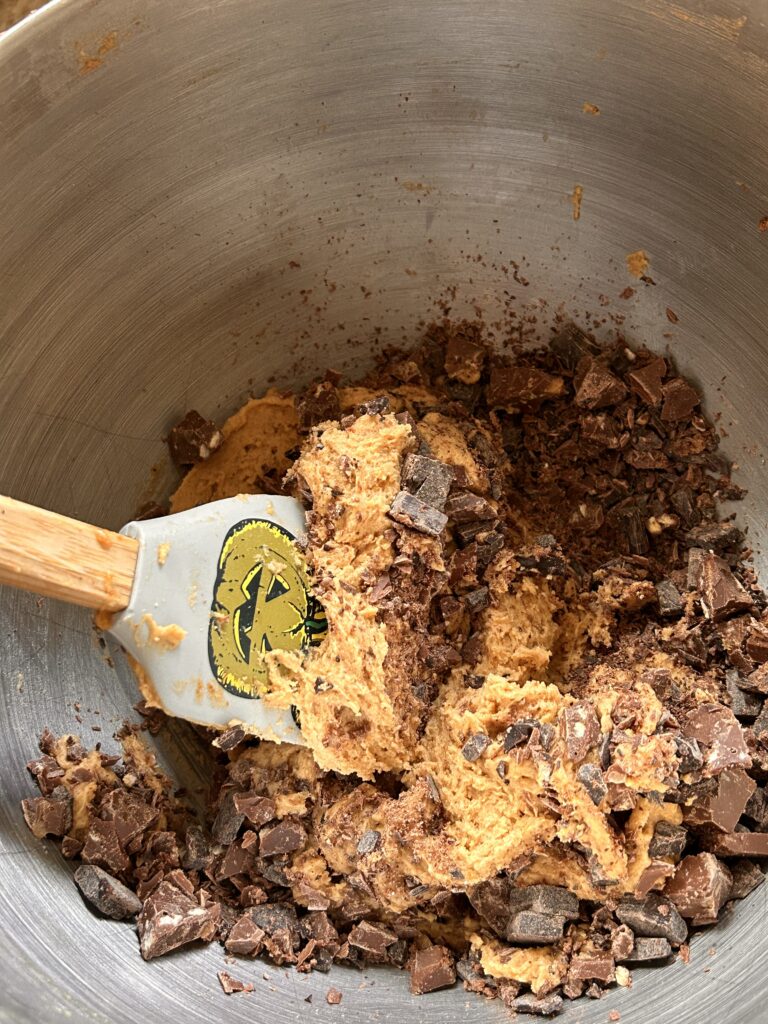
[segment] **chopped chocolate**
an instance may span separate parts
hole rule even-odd
[[[81,855],[82,860],[89,864],[95,864],[114,874],[118,875],[128,870],[130,866],[130,860],[122,848],[114,822],[94,818],[90,823]]]
[[[740,767],[723,771],[715,777],[715,791],[694,800],[689,807],[684,807],[684,817],[687,824],[698,826],[710,826],[722,832],[729,832],[733,831],[746,806],[749,799],[756,787],[756,783]]]
[[[234,978],[227,972],[222,970],[218,972],[217,976],[223,990],[226,995],[241,992],[249,993],[254,991],[254,985],[249,982],[244,982]]]
[[[589,365],[576,391],[575,402],[578,406],[591,410],[597,410],[618,404],[627,396],[627,388],[614,374],[599,362],[592,360]]]
[[[691,529],[686,536],[688,544],[720,554],[729,549],[741,545],[744,539],[744,534],[735,524],[727,522],[720,523],[706,523]]]
[[[396,521],[416,531],[437,537],[441,534],[448,522],[448,517],[442,512],[406,491],[400,491],[393,501],[389,513],[390,517]]]
[[[142,902],[128,887],[96,865],[81,864],[74,873],[74,879],[84,898],[101,913],[105,916],[118,920],[134,918],[142,909]]]
[[[470,592],[464,596],[464,602],[467,609],[471,614],[475,614],[488,606],[490,602],[490,594],[488,586],[483,586]]]
[[[730,865],[732,880],[730,899],[743,899],[765,881],[765,875],[758,865],[746,859],[741,859]]]
[[[591,764],[582,764],[577,771],[577,777],[579,781],[584,787],[593,803],[597,806],[604,800],[607,795],[607,785],[604,778],[603,773],[597,765]]]
[[[222,434],[213,422],[204,418],[196,410],[190,410],[178,424],[170,430],[167,441],[171,457],[179,468],[185,469],[205,460],[220,447],[223,439]]]
[[[702,925],[714,923],[722,907],[730,895],[732,880],[731,872],[712,854],[704,852],[697,855],[691,855],[684,858],[678,867],[672,879],[666,883],[665,893],[675,904],[682,916],[690,920],[693,925]]]
[[[628,371],[627,378],[631,389],[638,394],[641,399],[649,405],[656,406],[662,401],[663,396],[662,385],[667,369],[666,361],[660,356],[652,359],[642,367]]]
[[[482,346],[464,337],[458,336],[450,338],[446,347],[444,367],[447,376],[469,386],[475,384],[480,380],[486,357],[486,351]]]
[[[698,584],[701,594],[702,606],[707,617],[718,622],[751,608],[753,603],[749,595],[725,562],[716,555],[708,553],[701,558]]]
[[[595,955],[575,955],[571,960],[568,971],[569,976],[577,980],[589,981],[594,980],[607,984],[615,980],[615,961],[613,956],[608,954],[597,954]]]
[[[615,961],[623,961],[628,959],[632,954],[635,947],[635,935],[627,925],[617,925],[611,933],[611,953]]]
[[[366,831],[359,840],[357,846],[357,852],[361,855],[366,855],[375,851],[380,846],[381,840],[381,832],[373,829]]]
[[[328,990],[326,994],[326,1002],[330,1005],[339,1005],[342,1001],[343,995],[341,991],[333,987]]]
[[[41,758],[28,762],[27,769],[35,779],[43,796],[50,796],[55,789],[60,785],[64,777],[64,771],[53,757],[44,754]]]
[[[758,668],[747,676],[746,679],[739,679],[739,686],[748,693],[757,694],[763,697],[768,696],[768,664],[761,664]]]
[[[503,736],[503,749],[506,754],[515,748],[527,743],[533,731],[539,724],[536,720],[530,719],[522,719],[508,727]]]
[[[637,936],[657,938],[664,938],[674,945],[684,942],[688,933],[688,929],[682,917],[668,899],[656,893],[651,893],[643,899],[625,897],[617,904],[616,915],[620,922],[629,926]]]
[[[120,842],[124,847],[133,839],[143,834],[158,821],[159,813],[158,809],[149,805],[141,796],[125,789],[120,788],[111,791],[102,799],[100,807],[100,817],[113,822]]]
[[[762,666],[768,662],[768,626],[761,622],[753,621],[750,625],[749,633],[746,640],[746,651],[750,658],[759,665]],[[766,690],[760,692],[768,692],[768,685]]]
[[[509,410],[538,406],[541,402],[561,396],[565,390],[563,379],[532,367],[494,367],[491,371],[489,384],[486,389],[486,400],[489,408],[501,408]]]
[[[681,774],[686,774],[697,771],[702,768],[704,762],[704,758],[697,740],[691,737],[681,735],[675,736],[675,741],[679,762],[678,768]]]
[[[435,945],[415,952],[410,968],[410,989],[413,994],[420,995],[451,986],[455,983],[456,977],[455,961],[452,953],[446,946]]]
[[[749,684],[734,670],[728,670],[725,674],[725,682],[727,691],[730,697],[730,704],[731,710],[738,718],[755,719],[760,713],[763,706],[763,700],[755,694],[748,691]]]
[[[220,914],[219,905],[201,902],[185,893],[170,882],[163,880],[144,901],[137,924],[139,934],[141,955],[146,960],[161,956],[181,946],[197,940],[210,941],[215,937]]]
[[[231,928],[225,942],[225,947],[229,953],[247,956],[256,956],[262,950],[266,932],[254,922],[251,910],[239,917]]]
[[[746,744],[742,729],[732,711],[723,705],[712,703],[703,703],[687,714],[683,724],[683,732],[685,736],[697,740],[704,749],[704,774],[713,775],[730,767],[751,767],[752,759]]]
[[[469,491],[464,491],[451,496],[445,503],[445,512],[449,519],[456,523],[471,523],[493,519],[497,516],[497,510],[491,503],[484,498]]]
[[[462,754],[465,759],[470,762],[474,762],[480,758],[490,744],[490,739],[485,733],[478,733],[469,737],[462,747]]]
[[[402,474],[402,481],[404,488],[428,505],[442,512],[454,478],[454,470],[446,464],[418,454],[409,454],[404,462]]]
[[[563,731],[568,757],[575,763],[583,761],[591,748],[597,744],[601,736],[600,725],[593,705],[585,701],[579,701],[569,706],[561,712],[561,727]]]
[[[669,941],[665,938],[659,937],[648,937],[636,936],[634,946],[630,955],[624,958],[627,962],[636,963],[654,961],[668,958],[673,951]]]
[[[553,993],[542,997],[537,997],[530,992],[513,999],[510,1009],[518,1013],[547,1017],[555,1016],[562,1012],[563,1006],[563,1000],[561,996]]]
[[[397,935],[389,929],[374,922],[363,920],[354,926],[349,933],[348,940],[350,945],[363,951],[372,961],[384,963],[387,959],[387,948],[397,941]]]
[[[56,787],[49,798],[44,796],[34,798],[24,799],[21,804],[25,822],[36,838],[42,839],[46,836],[62,837],[68,832],[72,825],[72,799],[64,787]]]
[[[235,725],[221,732],[216,738],[212,740],[212,745],[223,751],[229,751],[234,749],[242,743],[248,735],[242,727]]]
[[[656,823],[653,835],[648,847],[648,853],[651,858],[669,858],[677,861],[682,855],[687,844],[688,832],[684,827],[662,820]]]
[[[555,916],[530,910],[523,910],[513,916],[507,925],[504,936],[507,941],[519,944],[551,944],[562,940],[565,918],[561,916]]]
[[[656,583],[656,591],[658,602],[660,616],[668,618],[674,618],[680,616],[684,609],[683,599],[679,591],[672,581],[668,579],[664,579]]]
[[[662,390],[663,398],[663,405],[661,410],[660,417],[663,422],[679,422],[688,419],[700,401],[700,397],[694,388],[686,381],[681,378],[677,378],[664,385]]]
[[[217,843],[227,845],[233,842],[237,836],[244,820],[244,815],[235,808],[235,792],[231,789],[226,789],[222,795],[217,814],[212,826],[212,834]]]
[[[341,410],[338,392],[334,384],[328,380],[323,380],[307,388],[297,403],[298,427],[300,433],[308,433],[311,428],[328,421],[337,421],[341,415]]]
[[[307,835],[306,830],[300,822],[287,818],[268,828],[263,828],[259,834],[260,844],[260,856],[265,857],[270,857],[295,851],[301,849],[307,841]]]
[[[259,827],[266,824],[274,819],[276,815],[276,808],[275,803],[271,798],[249,793],[234,793],[233,802],[235,811],[251,824]]]
[[[721,833],[713,832],[702,839],[702,843],[706,848],[720,857],[759,858],[768,857],[768,833],[745,832]]]

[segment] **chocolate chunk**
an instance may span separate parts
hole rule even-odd
[[[462,754],[465,759],[470,762],[474,762],[480,758],[490,744],[490,739],[485,733],[478,733],[469,737],[462,747]]]
[[[758,716],[755,720],[752,726],[752,730],[757,738],[764,743],[768,743],[768,700],[763,705],[763,706]]]
[[[229,751],[234,749],[242,743],[248,735],[241,726],[232,726],[219,734],[212,742],[212,746],[224,751]]]
[[[451,496],[445,503],[445,513],[452,522],[459,523],[468,523],[493,519],[498,515],[494,506],[484,498],[469,491],[464,491]]]
[[[442,512],[454,478],[454,470],[446,464],[421,455],[409,454],[404,462],[402,474],[402,481],[404,488],[428,505]]]
[[[676,749],[679,760],[678,770],[682,774],[686,774],[697,771],[702,768],[704,762],[704,758],[697,740],[683,735],[675,736]]]
[[[652,890],[660,888],[660,883],[662,883],[674,873],[674,866],[665,861],[653,861],[643,870],[635,885],[633,895],[639,898],[645,897]]]
[[[215,937],[220,916],[219,905],[199,902],[168,881],[163,879],[145,901],[137,921],[141,954],[145,960],[164,955],[172,950],[197,940],[210,941]]]
[[[503,739],[503,748],[505,753],[509,752],[513,749],[527,743],[533,731],[539,724],[535,719],[523,719],[514,723],[505,731]]]
[[[659,612],[662,617],[669,618],[679,617],[682,614],[684,607],[682,596],[676,586],[668,579],[664,579],[655,584],[659,608]]]
[[[689,930],[680,914],[667,898],[655,893],[651,893],[643,899],[625,897],[619,903],[616,910],[616,916],[620,922],[629,926],[637,936],[659,938],[664,938],[674,945],[678,945],[685,941]]]
[[[113,874],[119,874],[128,870],[130,863],[129,859],[120,845],[118,834],[114,822],[94,818],[90,823],[81,855],[82,859],[87,863],[92,863],[104,868]]]
[[[601,737],[600,724],[593,706],[584,700],[568,706],[560,714],[561,727],[564,735],[568,757],[575,763],[583,760],[591,748],[597,744]]]
[[[464,384],[469,385],[477,383],[480,379],[485,361],[486,353],[482,346],[471,341],[464,337],[451,337],[446,347],[444,368],[447,376]]]
[[[621,961],[626,960],[632,955],[635,945],[635,935],[627,925],[617,925],[611,933],[611,953],[615,961]]]
[[[41,839],[47,836],[63,837],[72,826],[72,800],[69,794],[62,785],[54,789],[50,797],[41,796],[22,800],[21,805],[25,822],[36,838]]]
[[[414,530],[435,537],[439,536],[447,524],[448,518],[445,514],[406,491],[401,491],[396,496],[392,503],[389,514],[392,519]]]
[[[747,859],[740,859],[730,866],[732,881],[730,899],[743,899],[765,881],[765,876],[760,867]]]
[[[763,700],[755,694],[748,691],[749,684],[734,670],[728,670],[725,674],[725,682],[727,691],[730,697],[730,704],[731,710],[738,718],[755,719],[760,713],[763,706]]]
[[[737,579],[725,561],[713,554],[707,554],[702,557],[699,570],[699,585],[703,610],[706,616],[714,621],[718,622],[751,608],[753,603],[748,593]]]
[[[662,385],[667,369],[666,361],[660,356],[652,359],[643,366],[637,369],[630,370],[627,375],[627,379],[632,390],[636,392],[645,403],[655,406],[661,402],[663,396]]]
[[[382,963],[387,961],[387,950],[398,938],[395,933],[383,926],[374,922],[363,920],[354,926],[350,932],[348,938],[349,944],[367,954],[367,959]]]
[[[171,429],[167,441],[171,457],[178,467],[188,468],[207,459],[218,449],[222,442],[222,434],[213,422],[204,418],[196,410],[190,410],[178,424]]]
[[[225,942],[225,948],[230,953],[247,956],[256,956],[261,952],[266,932],[255,923],[252,917],[252,911],[248,911],[237,919],[231,928]]]
[[[137,794],[120,788],[111,791],[102,799],[100,807],[100,816],[107,820],[113,821],[121,844],[125,846],[133,839],[145,833],[148,828],[157,822],[160,813]]]
[[[576,955],[571,960],[568,971],[569,976],[576,980],[588,981],[595,980],[608,984],[615,980],[615,962],[613,956],[606,954],[597,954],[595,955]]]
[[[721,857],[747,857],[761,858],[768,857],[768,833],[757,833],[745,831],[746,832],[722,833],[713,832],[702,839],[702,843],[709,850]]]
[[[614,514],[617,528],[623,535],[625,548],[630,554],[639,555],[644,555],[650,550],[650,546],[643,513],[637,506],[627,506]]]
[[[253,865],[255,851],[239,841],[235,841],[226,848],[216,870],[215,875],[217,881],[230,878],[242,874],[248,873]]]
[[[136,916],[142,908],[142,902],[127,886],[95,865],[81,864],[74,873],[74,879],[84,898],[101,913],[106,916],[118,920],[130,919]]]
[[[267,857],[288,853],[302,848],[307,840],[307,835],[306,831],[300,822],[287,818],[274,826],[262,829],[259,835],[260,841],[260,856]]]
[[[514,915],[510,920],[506,928],[504,937],[508,941],[520,944],[551,944],[562,940],[565,918],[529,910],[524,910]]]
[[[750,658],[759,665],[763,665],[768,663],[768,627],[761,622],[753,621],[750,625],[750,630],[746,642],[746,651]],[[768,688],[764,691],[768,692]]]
[[[627,396],[627,390],[624,384],[613,373],[600,363],[592,360],[578,387],[575,396],[575,403],[580,407],[592,410],[596,410],[618,404]]]
[[[742,729],[732,711],[723,705],[712,703],[706,703],[700,705],[687,715],[683,724],[683,735],[697,740],[704,749],[704,772],[711,776],[729,767],[751,767],[752,759],[747,748]]]
[[[331,381],[325,380],[309,386],[297,403],[298,428],[300,433],[308,433],[311,428],[325,422],[339,420],[341,413],[338,391]]]
[[[648,853],[651,858],[668,858],[676,860],[683,855],[687,842],[688,834],[686,829],[667,821],[662,820],[656,823],[653,836],[649,844]]]
[[[600,347],[594,342],[574,323],[570,322],[566,324],[550,342],[550,348],[564,367],[569,370],[574,370],[579,362],[586,356],[594,356],[600,352]]]
[[[496,367],[491,370],[490,381],[486,389],[486,400],[489,408],[502,408],[511,410],[536,406],[544,401],[561,396],[565,390],[563,379],[532,367]]]
[[[660,415],[661,420],[665,422],[677,422],[689,419],[693,411],[700,402],[700,396],[688,382],[680,378],[676,378],[663,386],[663,404]]]
[[[326,1002],[330,1005],[339,1005],[342,1001],[343,995],[341,991],[333,987],[328,990],[326,994]]]
[[[528,572],[535,572],[548,577],[557,576],[567,576],[569,572],[569,567],[560,547],[556,544],[555,539],[546,535],[538,540],[532,545],[515,554],[515,559],[520,567]]]
[[[301,946],[301,936],[296,912],[293,906],[285,904],[268,904],[252,908],[248,911],[254,924],[265,932],[264,949],[275,962],[279,964],[296,962],[295,953]]]
[[[310,913],[301,918],[300,927],[302,936],[306,939],[314,939],[319,947],[331,949],[336,953],[340,944],[339,934],[330,919],[327,913],[320,911]]]
[[[768,665],[762,663],[756,670],[752,672],[744,679],[739,679],[739,685],[744,691],[764,697],[768,695]]]
[[[689,545],[708,550],[720,554],[729,549],[741,545],[744,539],[744,535],[740,529],[732,523],[722,522],[724,523],[708,523],[692,528],[686,535],[686,540]]]
[[[49,755],[44,754],[41,758],[28,762],[26,768],[35,779],[42,795],[49,796],[61,783],[64,777],[64,771],[55,759]]]
[[[384,395],[379,395],[374,398],[361,404],[358,408],[359,415],[380,416],[388,414],[391,410],[391,404],[388,396]]]
[[[617,421],[608,413],[598,413],[593,415],[585,414],[580,421],[582,442],[591,443],[609,449],[615,449],[619,447],[621,442],[621,436]]]
[[[216,842],[225,845],[231,844],[237,836],[244,820],[244,815],[236,810],[234,801],[236,793],[231,789],[226,789],[221,797],[218,811],[212,826],[212,835]]]
[[[471,614],[475,614],[488,606],[490,602],[490,594],[488,586],[483,586],[472,591],[464,596],[464,601],[467,609]]]
[[[381,832],[376,830],[367,830],[361,837],[357,845],[357,852],[361,855],[365,855],[375,851],[380,846],[381,840]]]
[[[597,765],[591,764],[584,764],[577,771],[577,777],[579,781],[584,787],[593,803],[597,806],[604,800],[607,795],[607,786],[601,770]]]
[[[731,872],[712,854],[707,852],[685,857],[678,867],[673,878],[666,884],[665,893],[672,900],[683,917],[689,919],[693,925],[702,925],[714,923],[723,905],[729,897],[732,881]]]
[[[254,991],[254,985],[249,982],[244,982],[233,977],[227,972],[222,970],[216,974],[223,990],[226,995],[241,992],[245,992],[249,993]]]
[[[510,911],[517,912],[528,910],[541,914],[559,916],[569,920],[576,920],[579,915],[579,902],[577,896],[564,887],[541,884],[511,888],[508,899]]]
[[[530,993],[526,993],[514,999],[509,1008],[518,1013],[547,1017],[555,1016],[562,1012],[563,1006],[563,1000],[560,995],[552,994],[540,998]]]
[[[410,989],[412,994],[420,995],[454,985],[456,978],[456,974],[454,958],[450,950],[444,946],[435,945],[415,952],[410,969]]]
[[[704,549],[696,548],[691,548],[688,552],[687,581],[687,587],[688,591],[694,591],[698,590],[702,565],[707,553]]]
[[[245,818],[249,823],[258,827],[266,824],[275,818],[276,814],[275,802],[271,798],[249,793],[235,793],[233,798],[234,810]]]
[[[647,937],[639,936],[635,938],[634,947],[630,955],[624,958],[627,962],[634,963],[649,962],[668,958],[673,951],[669,941],[665,938]]]
[[[746,806],[749,799],[756,787],[756,783],[740,767],[723,771],[716,776],[716,787],[714,792],[696,800],[688,807],[684,808],[684,817],[687,824],[698,826],[710,826],[722,832],[729,832],[733,831]]]

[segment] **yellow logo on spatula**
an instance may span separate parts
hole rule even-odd
[[[210,665],[218,682],[229,692],[246,697],[257,697],[268,691],[268,677],[264,656],[274,649],[296,650],[321,641],[326,629],[325,615],[319,603],[311,592],[305,564],[291,534],[275,523],[260,519],[246,519],[232,527],[226,535],[219,558],[212,602],[208,644]]]

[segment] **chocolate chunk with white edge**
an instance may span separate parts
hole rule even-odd
[[[567,707],[561,712],[561,725],[564,735],[568,756],[573,762],[579,762],[583,760],[589,751],[599,740],[601,735],[599,721],[593,706],[582,700]]]
[[[637,936],[631,954],[623,958],[628,963],[639,963],[659,960],[668,958],[672,953],[672,947],[666,938],[643,937]]]
[[[480,380],[486,356],[486,352],[484,348],[464,337],[451,337],[446,347],[444,367],[447,377],[467,385],[475,384]]]
[[[764,858],[768,857],[768,833],[747,832],[719,833],[714,831],[702,838],[702,844],[709,850],[719,856],[727,858],[731,857]]]
[[[713,793],[693,801],[691,805],[683,808],[684,818],[687,824],[697,826],[710,826],[722,832],[729,832],[733,831],[756,787],[755,781],[749,777],[743,769],[737,768],[723,771],[715,777],[716,787]]]
[[[680,377],[671,381],[663,387],[663,404],[660,415],[661,420],[665,422],[678,422],[689,419],[693,411],[700,402],[700,396],[690,384]]]
[[[377,849],[381,842],[381,832],[376,830],[368,830],[361,837],[356,847],[358,854],[363,855],[369,854]]]
[[[401,491],[396,496],[392,503],[389,514],[392,519],[410,528],[428,535],[438,537],[448,523],[448,517],[442,512],[425,503],[419,498],[406,491]]]
[[[123,920],[135,917],[142,910],[142,902],[127,886],[97,866],[82,864],[75,870],[74,879],[84,898],[102,914],[115,920]]]
[[[259,834],[260,842],[259,852],[262,857],[268,857],[288,853],[302,848],[307,840],[307,834],[300,822],[286,818],[274,826],[262,829]]]
[[[202,903],[183,892],[167,880],[162,880],[145,901],[138,917],[137,928],[139,934],[141,955],[146,960],[164,955],[172,950],[197,940],[212,941],[216,935],[221,912],[218,904]]]
[[[228,845],[235,841],[245,816],[237,810],[234,803],[235,794],[232,789],[227,789],[222,794],[218,810],[212,826],[212,834],[217,843]]]
[[[757,864],[745,859],[741,859],[730,865],[732,877],[732,883],[730,895],[730,899],[743,899],[765,881],[765,876]]]
[[[761,712],[764,703],[761,697],[745,689],[743,685],[746,681],[734,670],[728,670],[725,674],[725,682],[727,691],[730,697],[730,707],[732,711],[738,718],[755,719]]]
[[[462,747],[462,754],[465,759],[470,762],[474,762],[480,758],[490,744],[490,739],[485,733],[478,733],[469,737]]]
[[[100,817],[114,822],[119,840],[124,845],[143,833],[158,820],[159,812],[156,808],[152,807],[139,795],[120,788],[111,791],[102,799],[100,807]]]
[[[219,971],[217,974],[218,979],[225,994],[229,995],[235,993],[244,992],[249,993],[254,991],[254,987],[253,983],[242,981],[233,977],[227,971]]]
[[[716,555],[707,553],[703,556],[699,569],[698,587],[700,591],[703,610],[706,616],[717,623],[736,614],[751,609],[753,602],[750,596],[735,576],[726,562]]]
[[[389,929],[377,923],[364,920],[356,924],[349,933],[348,940],[350,945],[361,950],[367,954],[369,959],[373,958],[378,962],[386,962],[388,947],[397,941],[398,936]]]
[[[273,820],[276,816],[276,806],[274,801],[270,798],[251,793],[236,793],[233,798],[234,808],[237,813],[242,815],[251,825],[262,826]]]
[[[403,486],[425,503],[437,509],[442,512],[454,478],[454,470],[446,464],[418,454],[408,454],[403,466],[402,477]]]
[[[104,868],[113,874],[119,874],[128,870],[130,866],[130,861],[121,846],[114,822],[106,821],[99,819],[93,819],[90,823],[81,855],[82,860],[87,863],[93,863]]]
[[[762,666],[768,663],[768,627],[761,622],[753,621],[750,626],[749,632],[746,642],[746,651],[750,658],[759,665]]]
[[[565,388],[563,379],[532,367],[514,366],[516,367],[496,367],[491,370],[490,381],[486,389],[486,398],[489,408],[502,408],[510,410],[535,405],[547,400],[556,398],[564,394]]]
[[[522,719],[508,727],[504,734],[503,741],[503,748],[505,753],[509,752],[513,749],[527,743],[533,731],[539,724],[535,719]]]
[[[331,381],[326,380],[309,386],[297,402],[298,429],[300,433],[308,433],[311,428],[325,422],[338,420],[341,415],[341,408],[337,389]]]
[[[653,892],[642,900],[629,897],[624,898],[618,903],[615,914],[620,922],[629,926],[637,936],[660,938],[664,938],[674,945],[680,945],[687,937],[688,929],[684,920],[670,900]]]
[[[686,583],[688,591],[694,591],[698,590],[701,570],[702,565],[707,553],[704,549],[698,548],[690,548],[688,552],[687,577]]]
[[[512,1000],[510,1007],[514,1012],[530,1015],[548,1017],[556,1016],[563,1011],[563,998],[555,993],[539,998],[529,992]]]
[[[595,980],[607,984],[615,980],[615,962],[613,956],[606,954],[597,954],[595,955],[575,955],[571,960],[568,970],[569,977],[577,980],[588,981]]]
[[[718,554],[730,548],[740,545],[744,539],[744,535],[740,529],[732,523],[707,523],[693,528],[686,534],[686,540],[689,545],[713,551]]]
[[[752,759],[746,744],[742,728],[731,710],[723,705],[714,703],[703,703],[687,714],[682,725],[683,735],[697,740],[704,749],[704,774],[712,775],[730,767],[751,767]]]
[[[682,856],[687,843],[688,834],[686,829],[669,821],[662,820],[656,823],[653,836],[649,844],[648,853],[651,858],[669,858],[675,860]]]
[[[715,922],[722,907],[730,895],[732,880],[731,872],[713,854],[706,852],[685,857],[678,867],[673,877],[665,886],[665,894],[672,900],[683,917],[690,920],[696,926],[710,924]]]
[[[222,440],[222,435],[215,423],[202,417],[196,410],[190,410],[178,424],[171,429],[167,441],[171,457],[178,467],[185,468],[190,467],[208,459],[212,453],[220,447]]]
[[[618,404],[627,396],[627,388],[613,373],[600,363],[592,360],[577,389],[574,400],[577,406],[591,410],[596,410]]]
[[[448,948],[444,946],[435,945],[422,950],[418,950],[414,953],[410,969],[410,989],[412,994],[420,995],[451,986],[455,983],[456,975],[454,956]]]
[[[504,933],[504,937],[508,941],[520,944],[551,944],[562,940],[565,917],[541,913],[529,910],[525,910],[513,915]]]
[[[451,496],[445,503],[445,512],[451,521],[457,523],[472,523],[479,521],[491,520],[497,517],[497,510],[491,503],[484,498],[469,491],[465,491]]]
[[[72,825],[72,800],[63,785],[55,788],[50,797],[37,797],[22,800],[21,804],[24,820],[36,838],[41,839],[47,836],[64,837]],[[63,799],[57,796],[59,790],[63,790]]]
[[[635,935],[627,925],[617,925],[611,933],[611,953],[615,961],[623,961],[628,959],[633,952],[635,945]]]
[[[234,749],[242,743],[248,735],[244,729],[240,726],[233,726],[220,733],[216,738],[212,740],[212,746],[226,752]]]
[[[672,581],[668,579],[664,579],[655,584],[660,616],[667,618],[673,618],[681,615],[684,607],[682,597],[679,591]]]
[[[577,777],[579,781],[585,789],[593,803],[597,806],[604,800],[607,794],[607,786],[601,770],[597,765],[591,764],[584,764],[577,771]]]
[[[675,736],[675,741],[679,763],[678,767],[681,774],[688,774],[692,772],[697,771],[703,766],[704,760],[702,752],[697,740],[693,738],[682,735]]]
[[[667,369],[666,361],[661,357],[655,357],[639,369],[633,369],[628,372],[627,377],[630,387],[646,403],[654,406],[660,403],[663,396],[662,385]]]
[[[225,948],[230,953],[246,956],[256,956],[261,952],[266,935],[265,931],[254,922],[251,909],[238,918],[232,926],[225,941]]]

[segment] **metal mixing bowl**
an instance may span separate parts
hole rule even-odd
[[[161,439],[173,419],[192,406],[219,418],[269,382],[296,383],[329,365],[363,367],[382,344],[414,339],[445,288],[457,285],[454,312],[481,306],[489,323],[508,305],[523,316],[527,332],[545,337],[558,306],[609,337],[622,313],[626,338],[671,352],[703,387],[728,434],[725,444],[751,494],[742,510],[757,548],[765,527],[768,358],[768,233],[758,227],[768,208],[768,4],[761,0],[367,0],[59,0],[0,41],[0,491],[115,528],[146,498],[166,492],[171,483]],[[34,754],[39,727],[72,730],[78,700],[85,737],[105,740],[137,697],[129,673],[106,664],[85,612],[4,590],[0,595],[1,674],[0,743],[0,1021],[276,1021],[502,1021],[504,1008],[455,991],[411,998],[404,976],[384,971],[304,976],[245,961],[231,970],[257,983],[254,995],[224,998],[215,978],[224,961],[220,948],[196,949],[143,965],[131,927],[92,918],[69,879],[71,866],[28,834],[17,804],[32,788],[22,765]],[[767,885],[694,942],[690,964],[636,972],[634,988],[569,1007],[564,1021],[603,1022],[618,1008],[623,1024],[715,1020],[725,1023],[768,1021],[764,985]],[[200,771],[190,734],[179,724],[157,744],[181,779]],[[626,253],[647,251],[651,284],[628,275]],[[323,996],[332,982],[345,992],[342,1006],[328,1007]],[[569,197],[578,183],[583,189],[581,217],[575,222]]]

